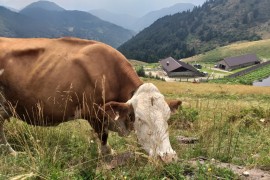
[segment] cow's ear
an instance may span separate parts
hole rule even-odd
[[[133,110],[132,106],[131,105],[131,104],[126,103],[122,103],[111,101],[113,102],[109,102],[104,105],[104,110],[106,113],[111,119],[116,120],[120,119],[130,114]]]
[[[175,113],[178,109],[179,105],[180,107],[182,103],[182,101],[178,100],[166,100],[167,103],[170,108],[171,112]]]

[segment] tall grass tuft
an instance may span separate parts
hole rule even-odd
[[[16,151],[19,152],[16,158],[2,154],[0,160],[0,165],[1,173],[0,178],[11,178],[19,175],[32,173],[34,178],[49,179],[64,179],[76,176],[83,179],[87,178],[95,177],[96,166],[99,159],[97,141],[92,132],[90,132],[90,128],[87,122],[81,121],[65,123],[57,127],[52,127],[48,128],[30,126],[23,122],[13,118],[10,123],[6,123],[6,132],[9,142]]]

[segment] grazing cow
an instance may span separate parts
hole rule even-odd
[[[178,107],[179,101],[165,102],[164,97],[154,85],[150,83],[143,84],[130,64],[122,54],[108,45],[94,41],[71,38],[49,39],[36,38],[30,39],[0,38],[0,84],[2,95],[0,113],[0,144],[5,145],[11,153],[16,153],[8,143],[4,134],[3,127],[5,120],[12,116],[15,116],[31,125],[46,126],[54,126],[66,121],[81,118],[87,120],[98,135],[101,142],[101,150],[102,154],[108,154],[111,152],[110,148],[107,144],[108,130],[116,131],[121,136],[126,136],[134,127],[139,142],[149,155],[156,157],[160,156],[164,161],[168,162],[177,157],[175,152],[170,145],[167,121],[172,110]],[[170,110],[169,105],[173,108]]]

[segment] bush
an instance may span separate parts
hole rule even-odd
[[[141,66],[136,68],[136,73],[137,71],[138,76],[142,77],[146,77],[145,71],[143,67],[144,66]]]

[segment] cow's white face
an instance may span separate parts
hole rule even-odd
[[[173,159],[177,159],[177,156],[175,152],[172,148],[169,140],[168,125],[167,120],[169,119],[171,111],[163,96],[159,91],[153,84],[149,83],[144,83],[146,84],[142,84],[133,96],[127,103],[132,105],[134,111],[135,117],[134,128],[139,142],[142,146],[144,150],[148,152],[149,155],[155,157],[160,156],[163,161],[168,162],[172,161]]]

